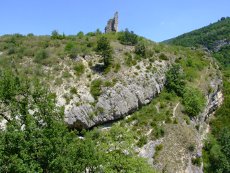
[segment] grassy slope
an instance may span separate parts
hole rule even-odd
[[[218,60],[221,65],[224,78],[224,88],[223,90],[225,99],[223,104],[215,114],[215,118],[211,122],[212,135],[213,134],[215,138],[213,139],[210,138],[207,142],[204,152],[205,168],[205,172],[214,172],[218,171],[222,172],[226,172],[230,171],[229,166],[230,160],[230,156],[225,149],[229,144],[229,137],[223,136],[223,133],[228,134],[230,128],[229,124],[230,120],[230,87],[230,46],[226,45],[217,51],[215,49],[216,43],[221,40],[225,40],[230,41],[230,18],[227,18],[205,27],[177,37],[173,39],[164,42],[171,44],[179,45],[189,47],[187,46],[194,47],[200,47],[200,46],[208,48],[211,52],[214,57]],[[227,133],[222,131],[227,129]],[[222,141],[224,137],[225,142]]]

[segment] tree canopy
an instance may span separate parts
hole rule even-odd
[[[7,120],[6,129],[0,131],[0,172],[72,172],[81,173],[87,170],[90,172],[138,172],[143,173],[155,171],[147,165],[144,160],[136,156],[132,147],[131,143],[134,139],[134,135],[118,125],[113,126],[111,130],[99,133],[98,129],[83,133],[84,137],[80,139],[78,131],[70,131],[64,122],[63,117],[63,109],[56,106],[55,95],[48,90],[38,81],[29,82],[28,78],[22,77],[12,72],[9,71],[0,73],[0,102],[1,110],[0,115]]]

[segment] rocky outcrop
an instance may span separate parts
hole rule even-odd
[[[200,127],[199,134],[200,134],[198,143],[199,143],[197,150],[197,152],[195,155],[191,155],[188,165],[185,172],[188,173],[203,173],[203,164],[201,164],[201,167],[196,166],[191,163],[191,160],[196,158],[198,157],[202,157],[203,141],[206,137],[208,132],[209,132],[209,126],[207,123],[208,119],[217,109],[223,102],[223,96],[221,88],[223,83],[222,78],[221,78],[217,76],[213,79],[210,84],[212,92],[210,92],[207,96],[207,103],[205,107],[203,112],[201,114],[198,119],[195,120],[195,124]]]
[[[214,52],[218,52],[221,48],[227,45],[230,45],[230,41],[229,41],[225,39],[224,40],[220,40],[216,41],[213,45],[213,50]]]
[[[206,138],[209,131],[208,119],[223,102],[223,96],[221,91],[222,85],[222,78],[219,74],[219,70],[215,70],[212,76],[208,81],[207,85],[208,85],[206,93],[206,104],[202,112],[188,124],[183,120],[182,105],[179,103],[175,103],[175,106],[173,110],[173,117],[178,119],[178,124],[173,125],[169,124],[164,124],[165,129],[166,129],[164,137],[155,141],[151,140],[145,145],[143,147],[136,149],[140,157],[146,158],[149,164],[159,171],[172,173],[176,172],[180,173],[203,173],[203,165],[201,162],[201,166],[193,165],[192,160],[202,157],[202,150],[205,137]],[[160,144],[164,147],[156,160],[154,159],[156,146]],[[194,144],[195,148],[192,152],[187,148],[190,144]]]
[[[140,154],[137,155],[146,159],[147,159],[149,165],[150,165],[154,167],[154,154],[156,153],[156,149],[155,149],[157,145],[158,145],[163,141],[161,140],[158,140],[154,141],[150,141],[141,148],[135,150]]]
[[[66,112],[66,116],[65,120],[71,127],[76,128],[90,128],[97,125],[112,121],[117,120],[124,117],[138,109],[141,106],[149,103],[154,97],[160,93],[163,88],[165,81],[165,74],[168,69],[170,65],[170,62],[162,61],[156,61],[154,65],[156,70],[154,73],[147,72],[143,65],[139,64],[144,70],[134,74],[128,71],[122,75],[118,82],[112,87],[107,87],[103,88],[102,94],[98,97],[97,102],[93,104],[88,103],[77,106],[75,105]],[[132,67],[134,71],[136,67]]]
[[[107,26],[105,28],[105,33],[114,32],[118,32],[118,13],[117,11],[114,15],[114,18],[110,19],[107,23]]]

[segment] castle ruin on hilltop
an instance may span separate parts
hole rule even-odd
[[[105,33],[114,32],[118,32],[118,13],[117,11],[114,15],[114,18],[110,19],[107,23],[107,26],[105,28]]]

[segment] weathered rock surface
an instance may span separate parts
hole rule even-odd
[[[154,166],[154,158],[153,160],[154,156],[154,155],[156,151],[155,149],[157,145],[158,145],[163,141],[161,140],[158,140],[154,141],[150,141],[141,148],[140,148],[138,152],[140,153],[138,154],[139,156],[147,159],[148,163],[152,166]]]
[[[114,32],[118,32],[118,13],[117,11],[114,15],[114,18],[108,20],[107,25],[105,28],[105,33]]]
[[[224,40],[220,40],[215,42],[213,46],[213,48],[214,52],[218,52],[221,48],[227,45],[230,45],[230,41],[229,41],[225,39]]]
[[[73,128],[90,128],[96,125],[102,124],[106,122],[117,120],[124,117],[138,109],[141,106],[149,103],[154,97],[160,93],[163,88],[165,81],[165,74],[168,69],[170,65],[170,62],[162,61],[156,61],[155,64],[156,72],[154,73],[147,72],[144,70],[135,75],[129,75],[128,72],[122,75],[122,79],[112,87],[110,88],[103,88],[102,94],[98,98],[98,100],[95,106],[92,104],[86,103],[79,106],[73,105],[66,113],[65,121]]]
[[[180,120],[180,113],[175,110],[181,105],[179,103],[175,104],[173,112],[173,116],[178,118],[178,124],[174,125],[167,125],[166,132],[164,137],[155,141],[150,141],[145,145],[141,148],[138,149],[139,155],[140,156],[147,159],[148,163],[160,171],[164,172],[175,173],[173,172],[182,173],[203,173],[203,164],[199,166],[192,164],[192,159],[198,158],[202,157],[202,153],[203,143],[209,131],[209,126],[207,122],[209,116],[213,114],[218,107],[222,104],[223,100],[223,96],[221,91],[222,85],[222,78],[218,74],[218,70],[216,70],[216,74],[212,76],[212,79],[208,83],[210,87],[209,91],[206,92],[206,105],[203,110],[197,118],[192,119],[190,124]],[[163,148],[159,155],[157,160],[154,160],[155,149],[158,144],[162,144]],[[187,148],[187,144],[193,144],[196,146],[194,152],[189,152]],[[195,129],[199,126],[199,130]],[[179,110],[183,110],[180,107]]]

